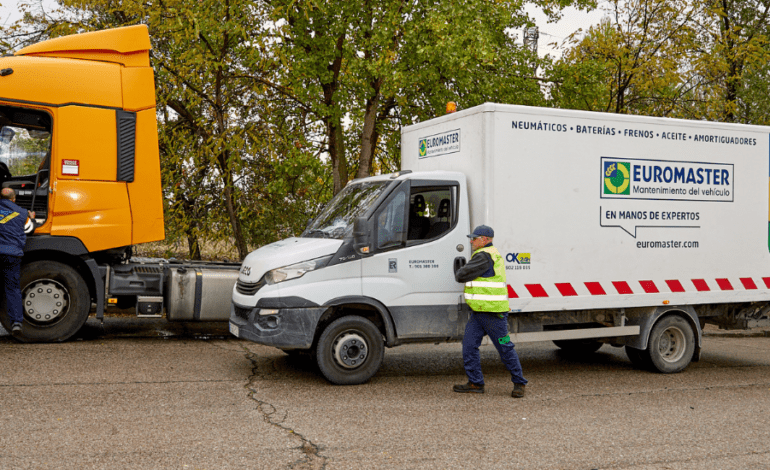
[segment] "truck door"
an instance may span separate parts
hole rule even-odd
[[[414,180],[403,183],[375,212],[373,223],[373,255],[362,260],[362,285],[363,295],[377,299],[390,309],[399,338],[404,339],[457,337],[462,334],[464,319],[459,318],[459,306],[463,285],[455,281],[453,264],[457,256],[469,257],[466,219],[459,218],[460,184],[453,181],[427,181]],[[463,252],[458,252],[458,246],[462,246]]]
[[[42,225],[48,214],[49,173],[51,149],[51,115],[44,111],[0,105],[0,188],[10,187],[15,191],[17,205],[35,212],[38,225]],[[38,233],[44,232],[47,227],[43,227]]]

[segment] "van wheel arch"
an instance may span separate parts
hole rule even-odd
[[[630,344],[626,344],[626,354],[634,365],[639,368],[662,373],[674,373],[682,371],[694,360],[698,359],[700,347],[700,334],[699,325],[689,316],[673,309],[655,318],[650,328],[645,331],[646,343],[643,348],[637,348]]]
[[[389,311],[381,302],[367,297],[359,296],[351,296],[349,297],[338,298],[324,304],[328,307],[319,319],[316,329],[313,348],[317,345],[319,337],[324,329],[334,321],[342,317],[353,315],[365,318],[373,323],[378,328],[385,338],[385,345],[390,348],[400,343],[397,338],[395,329],[392,317]]]
[[[641,350],[647,349],[650,334],[655,325],[660,319],[666,315],[679,315],[689,323],[693,331],[695,338],[695,354],[696,360],[700,351],[702,339],[702,332],[698,315],[692,306],[675,306],[635,308],[625,310],[628,319],[626,325],[639,325],[640,329],[639,335],[626,338],[622,343],[633,348]]]

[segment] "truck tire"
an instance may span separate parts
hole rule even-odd
[[[91,305],[88,287],[81,275],[73,268],[62,263],[50,261],[36,261],[22,267],[21,278],[22,301],[24,306],[24,322],[19,340],[26,342],[58,342],[65,341],[77,333],[87,320]]]
[[[578,339],[576,340],[553,340],[553,343],[559,348],[567,352],[579,355],[584,355],[593,353],[599,350],[603,343],[590,339]]]
[[[679,315],[666,315],[657,321],[650,333],[645,360],[649,360],[650,365],[653,370],[663,373],[675,373],[684,370],[692,359],[695,347],[694,340],[695,336],[691,324]]]
[[[384,356],[384,343],[382,334],[372,322],[362,317],[354,316],[345,316],[334,321],[325,328],[319,339],[316,351],[316,358],[320,371],[329,382],[338,385],[354,385],[366,382],[379,370]]]

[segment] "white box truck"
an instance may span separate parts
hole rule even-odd
[[[495,230],[494,244],[505,258],[510,308],[509,325],[513,343],[550,340],[563,349],[577,353],[597,350],[603,343],[625,348],[630,361],[638,366],[666,373],[681,371],[700,354],[702,327],[709,322],[731,329],[770,325],[770,252],[768,248],[770,128],[763,127],[503,105],[486,104],[402,129],[402,172],[351,181],[298,236],[257,249],[244,260],[233,294],[230,328],[233,335],[286,350],[312,352],[325,378],[338,385],[366,382],[381,366],[384,348],[411,342],[460,341],[470,312],[463,299],[463,284],[454,281],[455,265],[471,256],[467,235],[476,225],[487,224]]]

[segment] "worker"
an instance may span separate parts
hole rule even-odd
[[[511,374],[514,387],[511,396],[515,398],[524,397],[527,381],[523,376],[520,362],[508,332],[507,317],[510,310],[508,299],[505,267],[502,256],[493,245],[494,231],[490,226],[480,225],[469,236],[473,255],[467,264],[455,268],[455,277],[458,282],[465,282],[465,301],[472,311],[463,336],[463,360],[468,382],[464,384],[454,385],[453,391],[463,393],[484,393],[484,380],[481,367],[479,347],[484,336],[488,336],[497,350],[503,363]]]
[[[11,324],[11,334],[17,337],[21,333],[23,318],[23,310],[20,283],[20,269],[26,238],[24,227],[29,217],[34,218],[36,213],[21,208],[15,203],[16,195],[12,188],[3,188],[0,192],[0,278],[2,282],[6,307]]]

